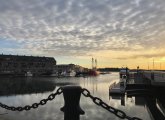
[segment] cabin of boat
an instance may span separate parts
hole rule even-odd
[[[126,66],[126,68],[120,68],[120,73],[119,71],[120,78],[123,78],[124,76],[128,77],[129,75],[129,70]]]

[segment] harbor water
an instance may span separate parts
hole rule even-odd
[[[12,106],[19,106],[32,105],[33,103],[37,103],[41,100],[47,98],[51,93],[56,91],[59,87],[67,85],[78,85],[89,90],[91,94],[100,98],[109,105],[125,112],[129,116],[138,117],[144,120],[151,120],[149,111],[145,105],[143,98],[138,98],[138,100],[135,100],[135,97],[128,98],[126,97],[113,97],[109,96],[109,86],[114,82],[119,80],[119,72],[113,72],[115,73],[100,75],[96,77],[65,77],[61,78],[53,77],[21,77],[11,78],[13,77],[8,78],[4,77],[0,79],[0,102],[7,105]],[[35,109],[31,109],[30,111],[15,112],[6,110],[0,107],[0,120],[64,120],[64,114],[59,109],[64,106],[63,94],[61,94],[52,101],[47,102],[47,104],[39,107]],[[81,95],[80,106],[86,113],[79,118],[82,120],[121,120],[111,113],[93,103],[93,101],[89,98],[87,98]]]

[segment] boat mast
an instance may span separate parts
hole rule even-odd
[[[94,67],[94,59],[92,57],[92,70]]]
[[[95,59],[95,68],[97,71],[97,59]]]

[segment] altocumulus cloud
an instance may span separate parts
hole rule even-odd
[[[23,50],[30,54],[35,51],[35,53],[40,54],[44,54],[48,53],[56,55],[73,55],[77,56],[86,55],[90,55],[90,53],[101,50],[124,51],[140,51],[152,49],[162,49],[162,45],[165,44],[165,39],[164,41],[165,33],[165,6],[165,0],[96,0],[0,0],[0,38],[3,42],[7,42],[12,41],[11,43],[19,44],[17,48],[10,48],[3,46],[6,51],[9,51],[14,49],[18,52]]]

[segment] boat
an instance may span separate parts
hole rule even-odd
[[[29,71],[28,70],[25,74],[26,77],[32,77],[34,75]]]
[[[119,74],[121,79],[122,78],[125,76],[128,77],[129,75],[129,70],[126,66],[126,68],[121,68]]]
[[[66,75],[64,76],[69,77],[74,77],[76,74],[76,72],[72,70],[73,71],[66,72]]]
[[[96,76],[100,74],[99,70],[98,72],[97,69],[97,59],[94,60],[94,58],[92,58],[92,69],[88,71],[88,75],[91,76]]]
[[[99,75],[99,71],[95,70],[91,70],[88,72],[89,76],[98,76]]]
[[[69,71],[65,71],[61,73],[61,76],[68,77],[75,77],[76,76],[76,72],[73,70]]]

